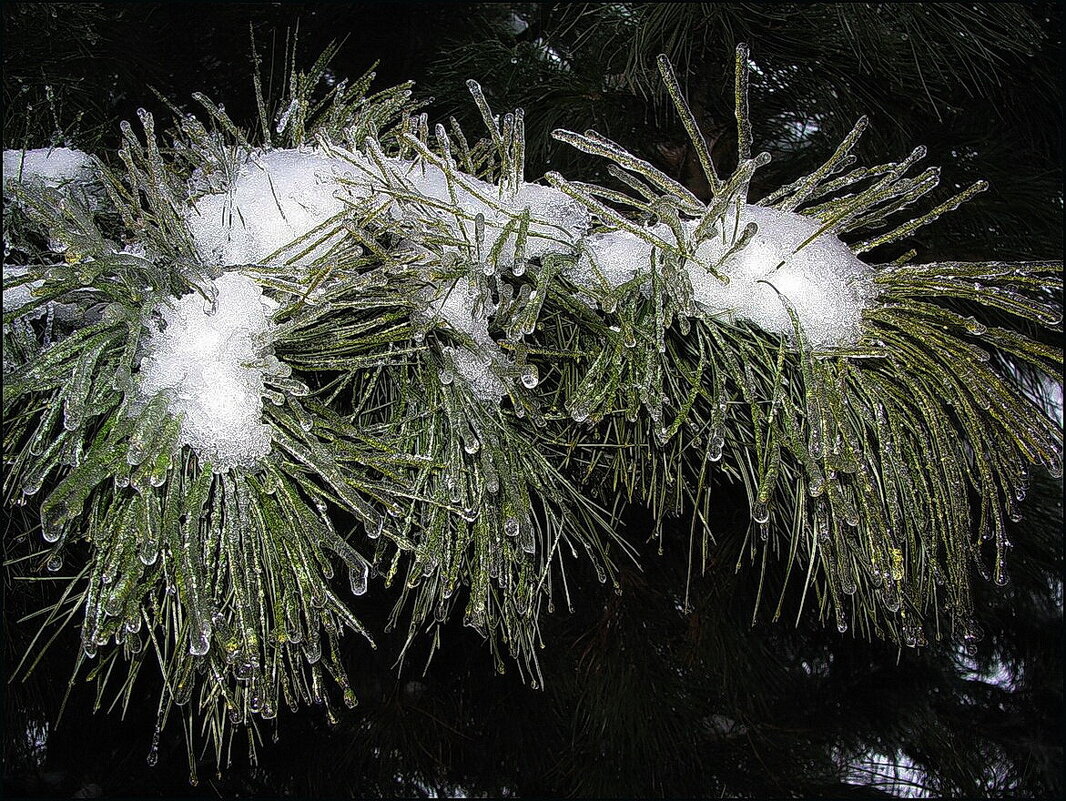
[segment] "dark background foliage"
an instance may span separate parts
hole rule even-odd
[[[443,629],[441,647],[427,669],[425,645],[415,646],[397,666],[403,636],[385,634],[376,652],[350,637],[347,654],[360,705],[331,723],[321,709],[285,714],[261,728],[257,764],[250,763],[246,741],[234,741],[229,767],[201,759],[199,787],[190,787],[184,735],[176,719],[163,731],[158,766],[145,764],[157,705],[158,678],[142,674],[124,716],[92,712],[93,687],[78,681],[56,726],[78,639],[71,626],[44,652],[33,622],[17,620],[52,600],[55,586],[32,557],[9,566],[5,579],[4,654],[5,677],[4,782],[8,796],[402,796],[457,793],[528,796],[750,796],[871,797],[913,791],[960,796],[1057,797],[1062,794],[1061,483],[1036,479],[1021,523],[1014,524],[1010,586],[1001,589],[977,578],[979,613],[986,635],[972,655],[945,640],[914,651],[824,629],[810,603],[797,620],[798,598],[786,597],[780,621],[765,601],[756,611],[757,567],[735,570],[748,517],[742,498],[723,485],[709,563],[690,580],[687,611],[688,520],[667,526],[662,555],[653,542],[641,546],[641,567],[622,565],[619,595],[574,564],[569,571],[573,612],[562,604],[542,622],[544,689],[523,685],[512,668],[499,675],[486,646],[458,622]],[[908,243],[924,259],[1062,258],[1061,8],[1053,2],[1020,4],[377,3],[371,4],[156,3],[3,4],[4,148],[66,144],[105,153],[119,142],[118,123],[143,106],[165,119],[166,111],[147,86],[193,111],[190,94],[202,90],[248,126],[254,119],[249,28],[264,59],[264,79],[277,92],[286,68],[286,43],[296,39],[296,63],[308,65],[331,40],[345,40],[331,73],[355,78],[378,60],[379,87],[413,78],[434,120],[454,114],[471,134],[479,129],[463,82],[477,78],[497,111],[526,108],[531,178],[555,168],[572,177],[605,179],[598,164],[548,138],[553,127],[601,130],[702,192],[689,148],[659,85],[653,58],[669,54],[718,161],[732,167],[732,52],[739,41],[752,45],[755,142],[775,156],[755,194],[796,178],[827,155],[862,113],[872,122],[859,154],[868,164],[897,159],[921,143],[944,169],[942,197],[982,176],[993,188]],[[377,584],[355,610],[375,632],[385,629],[393,598]],[[37,535],[20,515],[9,518],[3,543],[8,560],[33,551]],[[639,546],[653,523],[638,510],[629,514],[628,535]],[[29,675],[14,670],[26,649],[44,656]],[[913,766],[896,780],[877,760]],[[765,581],[781,582],[771,564]]]

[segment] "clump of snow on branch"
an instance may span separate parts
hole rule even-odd
[[[216,280],[217,297],[213,314],[203,296],[193,292],[158,310],[164,324],[161,330],[153,331],[147,341],[137,381],[140,402],[146,402],[166,391],[170,413],[181,417],[181,442],[192,447],[203,461],[210,461],[218,471],[236,467],[250,468],[271,451],[270,429],[262,420],[264,384],[269,375],[284,375],[288,372],[270,351],[272,325],[269,304],[258,284],[249,277],[229,272]]]
[[[731,278],[727,285],[696,265],[689,266],[694,299],[708,313],[748,320],[767,332],[790,336],[794,331],[785,301],[792,306],[807,339],[815,346],[845,345],[858,339],[863,310],[872,296],[872,268],[856,257],[846,244],[832,234],[820,233],[819,221],[800,214],[745,204],[738,213],[727,213],[722,223],[727,230],[698,247],[697,258]],[[759,228],[747,245],[721,263],[730,243],[751,222]]]
[[[732,320],[748,320],[767,332],[791,337],[795,331],[787,308],[791,306],[808,341],[816,347],[840,346],[853,342],[859,337],[863,310],[873,296],[872,268],[857,258],[843,242],[830,233],[819,233],[819,222],[801,214],[748,204],[725,214],[713,236],[698,245],[695,259],[685,264],[697,306],[707,314]],[[627,231],[622,230],[593,234],[584,240],[581,258],[568,274],[578,285],[590,288],[614,288],[649,274],[654,244]],[[729,255],[729,250],[750,222],[758,228],[747,244]],[[668,226],[661,224],[648,228],[649,233],[673,244],[675,239]],[[691,235],[698,223],[686,220],[683,224]],[[712,275],[708,267],[729,278],[727,283]]]
[[[562,192],[547,186],[523,182],[514,191],[502,190],[498,186],[461,173],[451,177],[437,166],[420,162],[405,162],[397,160],[386,160],[386,164],[397,170],[418,194],[438,202],[436,218],[462,241],[476,242],[476,216],[481,215],[484,222],[484,237],[488,248],[496,243],[510,222],[511,230],[497,258],[503,263],[510,263],[516,258],[517,226],[512,223],[528,209],[530,221],[522,256],[526,258],[538,258],[551,254],[572,253],[576,243],[587,231],[590,225],[589,215],[584,207]],[[399,206],[418,202],[400,197]]]
[[[360,154],[336,148],[304,148],[296,150],[255,151],[241,163],[235,180],[226,192],[200,195],[186,212],[186,221],[199,254],[207,265],[230,266],[278,261],[299,267],[316,260],[344,236],[342,217],[359,202],[387,200],[392,217],[412,216],[428,220],[439,232],[456,243],[443,251],[471,250],[481,236],[481,259],[494,270],[488,251],[499,242],[495,260],[521,271],[526,260],[554,253],[570,253],[590,225],[586,209],[562,193],[546,186],[524,183],[510,192],[467,175],[449,175],[435,165],[389,157],[379,166]],[[469,336],[475,350],[447,349],[458,371],[480,398],[499,400],[507,391],[492,366],[510,363],[488,333],[488,320],[495,308],[483,299],[474,303],[475,290],[465,279],[433,287],[430,314],[447,322],[456,332]],[[528,211],[529,219],[520,253],[518,218]]]
[[[44,279],[33,278],[30,268],[24,265],[4,264],[2,272],[3,276],[2,308],[4,315],[22,310],[31,305],[35,299],[34,294],[45,285]],[[74,305],[51,300],[24,311],[15,319],[14,324],[26,325],[28,321],[45,317],[48,321],[46,325],[47,337],[52,341],[58,341],[51,325],[51,320],[76,321],[82,318],[82,312]],[[5,350],[4,359],[5,371],[10,365]],[[3,329],[6,333],[12,330],[8,323],[3,323]]]
[[[31,182],[40,182],[47,186],[56,186],[71,181],[87,181],[93,179],[95,172],[92,157],[82,151],[64,147],[27,150],[3,150],[3,180],[5,185],[12,181]]]
[[[584,206],[556,188],[518,181],[517,186],[498,186],[421,158],[372,160],[357,152],[319,146],[290,150],[253,151],[243,160],[227,192],[197,196],[185,215],[199,254],[208,265],[227,266],[273,262],[299,267],[314,262],[345,237],[344,218],[366,204],[385,203],[393,220],[415,220],[443,246],[443,253],[463,253],[480,261],[486,275],[506,268],[520,276],[529,261],[557,253],[577,258],[568,274],[580,287],[610,289],[649,273],[654,245],[626,230],[591,233],[592,219]],[[872,270],[835,236],[820,232],[818,222],[802,215],[750,204],[730,209],[685,265],[698,309],[711,316],[748,321],[769,332],[791,338],[794,331],[789,309],[793,309],[806,338],[816,347],[845,346],[859,337],[863,310],[872,297]],[[487,331],[494,308],[467,280],[435,282],[429,271],[435,257],[420,248],[416,239],[405,241],[426,259],[430,314],[468,337],[467,352],[448,349],[457,371],[483,399],[501,399],[506,389],[492,367],[509,363]],[[730,253],[730,249],[750,222],[758,229],[745,246]],[[648,231],[672,243],[673,233],[661,223]],[[694,233],[696,221],[685,221],[688,234]],[[711,270],[729,278],[721,281]]]
[[[640,275],[646,275],[651,268],[653,245],[629,232],[620,230],[592,234],[584,240],[581,255],[574,267],[566,273],[577,286],[595,289],[616,288],[633,280]]]
[[[3,187],[6,203],[9,192],[17,185],[36,188],[57,189],[93,212],[99,208],[104,192],[97,182],[98,174],[93,157],[82,151],[65,147],[22,150],[3,150]],[[57,252],[63,252],[67,247],[62,243],[53,239],[49,246]],[[5,226],[4,237],[5,259],[10,251],[11,243]]]
[[[429,304],[428,311],[433,317],[447,322],[453,330],[469,337],[473,344],[473,350],[450,347],[443,349],[444,355],[454,363],[456,373],[469,384],[473,393],[483,400],[499,401],[507,392],[507,388],[493,369],[493,365],[509,363],[498,344],[492,340],[488,330],[488,321],[495,310],[494,306],[466,277],[461,277],[436,290]],[[445,380],[449,380],[450,373],[445,372]]]
[[[357,199],[368,195],[366,177],[352,161],[330,156],[315,147],[295,150],[255,151],[240,164],[237,176],[227,192],[203,195],[195,200],[185,217],[200,256],[208,265],[225,266],[263,263],[277,251],[281,261],[299,265],[310,263],[337,241],[338,232],[325,223],[341,214]],[[305,237],[305,241],[291,247],[287,246]],[[312,233],[321,228],[321,237]]]
[[[588,216],[583,207],[551,187],[524,183],[514,192],[501,194],[499,187],[463,174],[455,181],[434,165],[394,158],[384,159],[384,171],[357,152],[312,147],[290,150],[255,151],[242,161],[235,180],[226,192],[200,195],[184,215],[199,253],[206,263],[221,266],[261,263],[276,254],[287,264],[306,264],[323,253],[342,233],[339,223],[344,212],[358,202],[388,192],[395,196],[393,214],[402,215],[410,205],[420,205],[420,213],[426,213],[427,204],[412,197],[416,195],[436,204],[438,219],[459,242],[475,242],[475,220],[480,213],[485,223],[485,240],[491,245],[502,235],[504,227],[528,208],[531,221],[524,250],[526,259],[571,251],[575,240],[588,229]],[[513,260],[517,234],[512,231],[506,256]]]
[[[476,287],[472,285],[469,279],[462,277],[437,290],[429,304],[430,313],[436,318],[444,320],[455,330],[469,336],[475,343],[483,344],[491,341],[488,329],[488,320],[494,310],[493,305],[482,298]]]
[[[44,285],[43,279],[37,279],[16,283],[16,280],[28,275],[28,268],[24,266],[3,264],[3,278],[5,286],[2,295],[2,308],[4,313],[16,311],[29,304],[33,300],[32,292]]]

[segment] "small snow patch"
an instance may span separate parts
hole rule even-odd
[[[39,182],[47,186],[56,186],[71,181],[88,181],[93,179],[95,170],[91,156],[79,150],[62,147],[28,150],[4,150],[3,155],[3,181],[6,186],[10,181]]]
[[[553,187],[524,182],[510,202],[514,214],[518,214],[528,207],[531,221],[525,256],[530,257],[540,257],[553,253],[573,253],[575,244],[589,229],[590,221],[587,209],[568,195]]]
[[[444,348],[442,352],[453,360],[457,373],[469,386],[474,395],[482,401],[499,403],[508,391],[506,386],[493,370],[493,366],[496,362],[495,354],[503,355],[497,344],[492,343],[491,347],[484,347],[474,351],[458,348]]]
[[[461,277],[435,290],[435,294],[430,300],[428,310],[433,317],[445,321],[454,331],[467,335],[473,340],[472,349],[447,347],[443,349],[444,357],[452,359],[457,374],[467,382],[475,395],[482,400],[498,402],[507,394],[507,388],[493,370],[494,363],[510,363],[499,346],[491,337],[488,330],[488,321],[496,308],[491,302],[483,301],[477,288],[466,277]]]
[[[459,241],[474,242],[476,237],[475,218],[480,214],[484,219],[486,256],[504,235],[504,229],[528,208],[530,216],[523,256],[528,259],[555,253],[572,253],[577,240],[586,233],[591,223],[586,208],[556,188],[523,182],[515,193],[503,191],[497,186],[464,174],[461,182],[452,180],[450,188],[447,175],[437,166],[420,162],[405,162],[397,159],[387,162],[401,173],[417,192],[451,208],[437,210],[436,217]],[[511,231],[498,249],[499,263],[506,264],[514,259],[517,236],[517,225],[512,225]],[[417,201],[399,200],[400,207]]]
[[[816,347],[845,345],[857,340],[861,332],[862,312],[872,295],[872,268],[857,258],[843,242],[831,234],[818,235],[819,221],[799,214],[746,204],[738,214],[727,214],[723,222],[728,230],[698,247],[697,258],[729,276],[730,284],[720,281],[698,265],[690,265],[689,272],[695,301],[711,314],[722,314],[750,321],[767,332],[788,336],[794,332],[784,299],[792,305],[807,339]],[[759,229],[743,249],[721,262],[732,241],[752,221]]]
[[[5,287],[2,293],[2,308],[4,313],[16,311],[29,304],[33,299],[32,292],[44,285],[42,280],[36,279],[27,282]],[[12,283],[28,274],[28,267],[4,264],[2,269],[4,284]]]
[[[485,344],[491,341],[488,331],[488,319],[495,310],[494,305],[490,302],[484,302],[477,288],[473,286],[468,278],[460,277],[438,288],[433,289],[434,294],[429,303],[429,312],[433,317],[447,322],[455,331],[467,334],[478,344]]]
[[[613,231],[590,235],[585,241],[585,247],[577,263],[567,274],[578,286],[599,289],[615,288],[632,280],[639,274],[647,274],[651,268],[652,245],[626,231]]]
[[[794,333],[788,305],[794,309],[805,336],[816,347],[841,346],[855,341],[861,333],[862,312],[873,296],[872,268],[857,258],[843,242],[829,233],[817,235],[819,222],[800,214],[747,204],[737,213],[728,213],[718,226],[717,234],[697,247],[697,259],[686,264],[695,302],[709,315],[750,321],[765,331],[789,337]],[[625,230],[591,235],[585,239],[583,255],[567,274],[578,286],[599,291],[621,285],[651,270],[652,245]],[[750,222],[759,228],[744,248],[729,256],[725,254]],[[674,241],[669,228],[661,224],[647,230],[663,240]],[[728,284],[711,275],[708,266],[729,277]],[[693,220],[683,223],[690,232],[697,226]]]
[[[296,150],[274,150],[256,152],[240,166],[238,177],[228,192],[204,195],[196,199],[185,215],[189,230],[201,258],[208,264],[223,266],[263,263],[269,256],[285,247],[281,260],[287,262],[321,237],[315,235],[290,249],[286,247],[312,232],[346,209],[348,204],[371,194],[366,176],[357,164],[344,158],[330,156],[317,149],[305,148]],[[305,266],[322,255],[338,240],[338,235],[324,229],[321,233],[322,242],[292,263]]]
[[[166,327],[149,335],[137,382],[141,401],[147,402],[163,391],[170,392],[170,413],[181,416],[181,443],[191,446],[204,461],[211,461],[217,471],[238,467],[251,468],[271,451],[270,429],[262,420],[262,397],[266,375],[284,374],[284,368],[270,352],[271,323],[267,299],[253,279],[231,272],[214,282],[218,292],[215,313],[207,314],[204,298],[195,292],[184,296],[171,306],[159,307]]]

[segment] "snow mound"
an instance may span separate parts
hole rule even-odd
[[[4,313],[16,311],[29,304],[33,299],[32,292],[42,286],[44,282],[40,278],[31,281],[4,288],[2,294],[2,308]],[[26,266],[4,264],[2,270],[4,283],[27,275],[29,271]]]
[[[159,310],[165,325],[150,335],[137,377],[140,399],[146,403],[161,392],[168,392],[170,413],[181,417],[181,442],[192,447],[203,461],[210,461],[217,472],[236,467],[251,468],[271,451],[270,428],[262,422],[262,397],[266,375],[283,374],[284,368],[269,351],[272,325],[267,301],[254,279],[230,272],[215,280],[218,295],[214,314],[207,313],[204,297],[194,292]]]
[[[184,215],[200,257],[207,265],[224,266],[262,263],[275,253],[285,262],[305,266],[321,256],[344,235],[327,223],[361,200],[379,196],[392,182],[382,175],[382,170],[359,153],[345,153],[344,157],[329,154],[317,148],[255,151],[240,166],[238,176],[227,192],[200,195]],[[393,201],[392,216],[431,216],[459,242],[475,243],[477,215],[484,217],[485,256],[500,239],[505,227],[528,208],[531,216],[524,254],[526,258],[569,252],[590,223],[585,208],[555,188],[523,183],[515,193],[501,195],[498,187],[469,176],[450,183],[444,172],[432,164],[388,158],[384,167],[404,179],[416,195],[438,202],[435,207],[403,196]],[[500,251],[501,261],[513,260],[517,233],[512,229]],[[321,231],[295,246],[289,245],[321,227]]]
[[[632,280],[640,273],[646,274],[651,268],[652,245],[627,231],[613,231],[604,233],[593,234],[585,239],[585,247],[575,266],[566,273],[578,286],[598,289],[615,288]]]
[[[466,277],[461,277],[441,287],[433,288],[434,294],[429,303],[428,310],[433,317],[444,321],[455,331],[469,336],[473,342],[472,348],[444,348],[442,353],[454,363],[456,373],[468,383],[475,396],[484,401],[499,402],[507,392],[507,388],[492,368],[497,363],[510,363],[499,346],[491,337],[488,330],[488,321],[496,308],[491,302],[483,301],[476,287]]]
[[[569,253],[573,251],[575,244],[589,229],[590,221],[587,209],[568,195],[552,187],[524,182],[511,200],[511,208],[518,214],[528,207],[532,221],[526,248],[526,257],[540,257],[553,253]]]
[[[435,216],[458,240],[472,243],[476,241],[475,219],[480,213],[485,221],[485,250],[490,252],[504,234],[504,229],[528,208],[530,219],[523,255],[526,259],[573,252],[575,243],[590,227],[587,209],[562,192],[552,187],[522,182],[515,192],[503,191],[497,186],[466,175],[459,181],[450,181],[444,171],[432,164],[388,160],[412,185],[416,192],[450,208],[444,209],[438,207]],[[518,227],[513,224],[499,250],[499,262],[505,264],[514,261]],[[415,202],[406,199],[399,202],[400,208]]]
[[[509,390],[493,369],[493,365],[497,363],[493,349],[502,356],[502,352],[494,342],[491,348],[487,347],[472,351],[465,349],[447,347],[443,349],[444,354],[453,361],[457,373],[469,386],[473,394],[482,401],[499,403]]]
[[[435,318],[445,321],[456,331],[467,334],[478,344],[484,344],[492,341],[488,332],[488,319],[495,310],[491,302],[483,303],[477,288],[473,286],[468,278],[461,277],[441,287],[435,287],[433,296],[429,304],[429,312]]]
[[[189,230],[201,258],[207,264],[221,266],[262,263],[282,248],[281,260],[298,265],[309,264],[326,252],[340,237],[336,234],[330,235],[332,226],[291,248],[285,247],[314,231],[345,210],[352,203],[371,194],[367,177],[360,165],[345,158],[327,155],[319,149],[257,151],[250,155],[239,168],[239,174],[227,193],[204,195],[196,199],[185,215]],[[298,259],[291,259],[319,239],[323,240]]]
[[[70,181],[88,181],[94,178],[95,170],[91,156],[79,150],[62,147],[28,150],[3,150],[3,181],[5,186],[12,181],[28,182],[33,181],[54,187]]]
[[[699,245],[697,258],[731,278],[727,285],[698,265],[688,265],[694,300],[711,314],[748,320],[765,331],[789,337],[794,331],[785,301],[793,307],[805,335],[814,347],[846,345],[857,340],[861,332],[862,312],[873,293],[872,268],[857,258],[847,245],[832,234],[818,234],[819,221],[799,214],[745,204],[738,214],[727,214],[724,223],[728,229],[724,235]],[[759,229],[744,248],[722,261],[730,243],[752,221]]]
[[[449,252],[479,259],[487,275],[511,265],[519,276],[529,260],[560,253],[578,256],[568,275],[580,287],[603,291],[643,276],[651,269],[653,244],[627,230],[589,234],[592,220],[586,208],[556,188],[521,182],[513,192],[464,174],[449,174],[429,161],[387,158],[379,164],[356,152],[306,147],[294,150],[255,151],[246,158],[228,192],[198,196],[185,214],[191,235],[204,262],[217,266],[260,264],[270,260],[302,267],[320,258],[344,237],[343,217],[369,201],[389,203],[388,215],[434,235],[437,245],[432,251],[421,246],[418,235],[401,241],[426,267],[430,311],[457,331],[469,335],[465,355],[455,357],[458,373],[469,380],[481,398],[502,398],[503,386],[492,367],[511,363],[487,333],[494,307],[478,305],[474,287],[466,279],[434,282],[431,265]],[[795,334],[788,309],[794,309],[805,337],[815,348],[849,345],[860,336],[863,310],[873,296],[872,270],[833,234],[818,234],[818,222],[803,215],[752,205],[729,210],[686,265],[697,307],[709,316],[750,322],[768,332],[791,338]],[[750,222],[758,229],[745,247],[730,255],[730,248]],[[528,209],[529,223],[522,254],[518,255],[518,222]],[[659,223],[647,230],[657,238],[672,243],[672,229]],[[728,284],[711,275],[711,268],[730,278]],[[683,223],[690,235],[698,224],[690,219]]]
[[[789,337],[795,334],[787,306],[793,307],[805,336],[814,347],[842,346],[855,341],[861,333],[862,312],[873,296],[872,268],[857,258],[843,241],[828,233],[818,234],[819,222],[799,214],[746,204],[738,212],[727,213],[713,236],[696,247],[696,260],[686,264],[695,302],[709,315],[750,321],[765,331]],[[602,290],[617,287],[651,270],[652,244],[626,231],[615,231],[587,236],[580,259],[567,274],[580,287]],[[743,248],[727,257],[727,252],[749,223],[756,223],[757,231]],[[668,243],[675,240],[668,226],[658,224],[647,231]],[[708,266],[729,277],[728,284],[711,275]],[[697,226],[693,220],[682,223],[690,234]]]

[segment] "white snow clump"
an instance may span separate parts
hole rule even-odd
[[[356,199],[369,196],[367,176],[352,161],[328,155],[318,148],[256,151],[241,164],[237,178],[228,192],[202,195],[185,214],[189,231],[204,263],[219,266],[263,263],[274,253],[318,228],[342,212]],[[326,239],[293,263],[306,266],[324,253],[337,241],[335,236]],[[313,236],[282,254],[286,261],[314,243],[319,237]]]
[[[253,278],[230,272],[214,281],[218,292],[214,314],[207,313],[204,297],[194,292],[183,296],[172,305],[159,307],[166,326],[150,335],[138,375],[138,388],[141,400],[146,403],[161,392],[168,392],[169,412],[181,417],[180,442],[191,446],[204,461],[210,461],[217,472],[236,467],[251,468],[271,451],[270,429],[262,420],[264,386],[267,375],[285,375],[289,371],[269,352],[272,326],[269,301]]]
[[[30,303],[33,298],[31,292],[41,287],[44,283],[42,279],[37,279],[3,289],[2,296],[2,308],[4,313],[16,311]],[[2,270],[4,283],[28,275],[28,268],[24,266],[4,264]]]
[[[745,204],[738,215],[727,215],[725,223],[740,233],[749,222],[754,222],[759,229],[746,246],[716,268],[731,279],[727,285],[696,265],[688,266],[694,300],[708,312],[748,320],[765,331],[789,337],[793,334],[793,325],[782,297],[791,304],[807,339],[816,347],[844,345],[854,342],[861,333],[862,312],[873,293],[872,268],[863,262],[836,236],[826,233],[818,235],[819,221],[800,214]],[[725,239],[715,238],[699,247],[697,257],[714,266],[727,250],[731,236]]]
[[[387,158],[380,165],[359,153],[336,148],[306,147],[294,150],[255,151],[246,158],[228,192],[197,196],[185,216],[200,257],[208,264],[222,266],[263,263],[273,254],[297,267],[314,262],[343,237],[343,212],[362,203],[387,203],[393,219],[421,219],[456,242],[443,252],[466,250],[476,241],[478,215],[484,222],[482,260],[490,274],[489,252],[499,243],[497,264],[511,264],[520,276],[527,260],[553,254],[581,254],[568,274],[582,288],[614,288],[649,272],[653,245],[627,231],[588,234],[592,221],[586,208],[556,188],[524,182],[511,191],[463,174],[450,178],[440,167],[424,161]],[[696,304],[709,315],[749,321],[768,332],[791,338],[794,332],[787,306],[794,308],[805,336],[815,348],[850,344],[860,335],[862,312],[873,295],[872,270],[833,234],[817,234],[819,222],[799,214],[746,204],[725,216],[714,236],[697,246],[696,259],[686,264]],[[492,367],[509,361],[487,333],[493,306],[474,309],[475,290],[466,279],[435,284],[429,274],[437,255],[408,242],[426,263],[430,312],[471,337],[474,349],[450,349],[458,371],[483,399],[501,399],[506,389]],[[724,259],[726,252],[748,223],[756,223],[758,231],[743,249]],[[529,208],[530,222],[522,258],[517,260],[517,218]],[[674,234],[661,223],[648,230],[669,242]],[[710,274],[707,265],[730,278],[728,285]],[[683,222],[691,234],[696,221]],[[509,223],[513,228],[500,244]]]
[[[198,251],[206,263],[221,266],[263,262],[267,257],[319,227],[362,199],[383,199],[388,188],[396,188],[394,175],[410,185],[413,193],[451,207],[448,211],[438,209],[438,218],[458,240],[475,241],[475,217],[480,213],[485,219],[485,241],[489,248],[497,241],[505,226],[529,207],[531,219],[525,250],[526,258],[573,251],[574,243],[589,229],[589,216],[583,206],[555,188],[523,182],[515,192],[501,193],[498,187],[470,176],[463,176],[463,185],[453,182],[451,188],[444,172],[435,165],[389,157],[383,161],[389,176],[358,152],[309,148],[256,151],[244,160],[230,191],[197,196],[185,216]],[[407,197],[393,201],[393,216],[404,216],[404,207],[418,202]],[[508,239],[509,255],[514,257],[515,232]],[[306,263],[322,251],[318,250],[293,263]],[[290,257],[303,248],[299,246],[286,252]]]
[[[360,154],[336,149],[258,150],[246,158],[228,192],[200,195],[184,215],[201,260],[214,267],[264,263],[274,254],[298,268],[316,260],[344,235],[329,222],[359,202],[387,200],[391,193],[408,185],[413,195],[436,201],[436,206],[406,196],[393,196],[389,212],[395,219],[407,215],[434,218],[439,228],[459,242],[475,242],[477,215],[484,217],[484,259],[503,234],[504,228],[528,208],[531,214],[522,259],[572,251],[591,223],[586,209],[561,192],[550,187],[523,183],[515,191],[501,193],[500,188],[467,175],[453,184],[439,167],[419,161],[386,158],[383,169]],[[465,278],[431,288],[430,312],[473,340],[474,350],[449,348],[457,371],[482,399],[499,401],[507,390],[491,366],[510,362],[488,334],[488,319],[495,310],[493,306],[475,308],[476,291]],[[512,261],[516,258],[517,224],[499,249],[500,262]],[[297,239],[308,236],[301,244],[290,246]],[[458,244],[444,251],[459,251]]]
[[[447,174],[437,166],[417,161],[412,162],[390,159],[385,162],[398,171],[417,193],[451,207],[448,211],[440,209],[437,216],[459,241],[475,242],[475,218],[481,213],[485,222],[485,250],[490,250],[498,241],[505,227],[528,208],[530,212],[530,222],[523,254],[525,258],[542,257],[550,253],[572,253],[576,242],[590,227],[587,209],[562,192],[549,186],[522,182],[515,192],[503,191],[497,186],[463,174],[462,183],[453,180],[450,192]],[[514,259],[517,235],[515,226],[500,251],[500,260],[506,262]],[[401,207],[414,201],[404,199],[398,202]],[[453,206],[452,191],[455,195]]]
[[[36,279],[15,283],[30,273],[28,266],[3,264],[3,284],[12,284],[5,287],[2,293],[2,309],[4,314],[20,311],[35,299],[33,293],[44,285],[44,279]],[[53,343],[62,338],[60,333],[52,329],[51,320],[74,322],[82,319],[82,313],[76,305],[51,300],[28,311],[24,311],[17,319],[24,322],[44,317],[48,318],[46,332]],[[4,323],[3,328],[5,333],[11,330],[9,323]],[[3,364],[8,365],[6,350]]]
[[[516,276],[525,270],[525,260],[556,254],[573,253],[578,242],[591,225],[586,208],[555,188],[522,182],[514,192],[502,191],[496,186],[469,176],[449,184],[448,176],[437,166],[418,162],[405,163],[393,159],[392,164],[419,195],[432,199],[449,208],[436,208],[435,218],[457,241],[476,242],[478,214],[484,219],[482,259],[488,262],[488,253],[498,246],[498,263],[512,263]],[[512,362],[488,333],[488,322],[496,308],[464,277],[435,287],[431,294],[428,312],[445,321],[456,331],[467,335],[473,340],[474,348],[445,348],[443,353],[453,361],[457,373],[481,400],[498,403],[507,393],[507,387],[495,370],[496,366],[513,367]],[[506,227],[527,210],[530,220],[520,261],[517,254],[518,227],[515,223],[501,243]],[[418,203],[409,199],[399,199],[397,211],[401,214],[403,205]],[[445,252],[458,251],[458,247],[446,247]]]
[[[56,186],[71,181],[91,181],[95,174],[92,158],[87,154],[79,150],[64,147],[27,150],[3,150],[3,181],[5,186],[11,181],[20,181],[26,183],[33,181],[40,182],[47,186]]]
[[[428,310],[435,317],[446,321],[455,331],[467,334],[473,341],[475,349],[448,347],[443,349],[444,354],[454,362],[456,371],[470,386],[474,394],[482,400],[499,402],[507,392],[507,388],[493,370],[493,364],[509,362],[499,346],[490,336],[488,330],[488,319],[496,309],[492,303],[481,298],[478,291],[467,278],[461,277],[438,289],[430,301]]]
[[[325,253],[340,237],[328,236],[334,228],[325,224],[361,200],[385,198],[382,192],[396,183],[377,166],[357,152],[307,147],[253,152],[240,166],[237,178],[227,192],[199,195],[185,214],[191,236],[204,263],[219,266],[262,263],[275,252],[286,261],[322,239],[311,251],[290,262],[296,266],[308,264]],[[528,207],[531,217],[524,255],[528,258],[572,251],[575,242],[590,226],[586,209],[558,190],[534,184],[522,184],[517,191],[501,197],[499,187],[464,175],[468,189],[453,183],[456,212],[440,210],[437,216],[458,241],[475,241],[475,216],[484,216],[486,249],[495,244],[507,223]],[[388,158],[384,167],[410,184],[415,193],[451,207],[452,197],[445,173],[433,164]],[[406,198],[394,200],[391,212],[395,218],[404,215],[404,206],[417,202]],[[512,232],[501,255],[513,260],[516,234]],[[285,247],[321,227],[321,231],[293,247]]]
[[[709,315],[748,320],[767,332],[789,337],[795,334],[785,301],[793,307],[805,336],[815,348],[852,344],[861,334],[862,312],[873,295],[872,268],[860,260],[838,237],[828,233],[819,234],[819,221],[800,214],[747,204],[737,213],[727,214],[715,236],[697,246],[697,260],[686,265],[696,304]],[[652,244],[624,230],[587,236],[583,255],[569,274],[579,286],[602,289],[619,286],[651,270]],[[749,223],[755,223],[758,229],[747,245],[723,261],[724,256]],[[661,223],[647,230],[667,242],[675,241],[672,232]],[[729,277],[728,284],[713,276],[700,262]],[[697,227],[693,220],[683,223],[690,233]]]
[[[618,287],[633,280],[640,274],[647,274],[651,267],[651,258],[653,247],[650,243],[626,231],[620,230],[593,234],[584,240],[585,247],[574,267],[567,271],[567,275],[578,286],[603,290]]]

